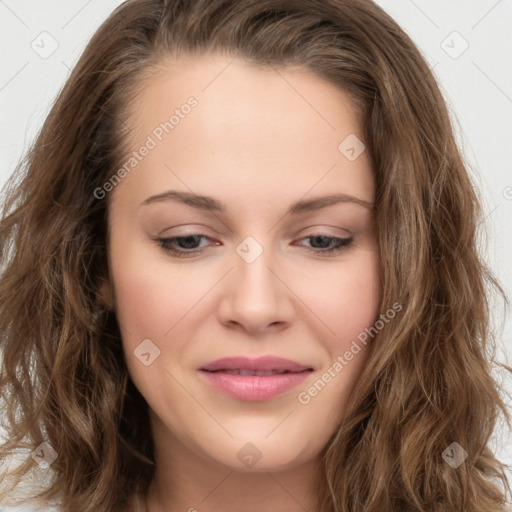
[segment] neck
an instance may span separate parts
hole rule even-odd
[[[319,509],[318,502],[318,492],[321,472],[319,458],[289,469],[283,469],[276,471],[243,471],[223,465],[201,454],[196,453],[180,443],[158,419],[151,415],[157,467],[147,495],[147,512],[217,512],[221,510],[225,512],[233,512],[241,510],[245,512],[259,512],[263,510],[285,512],[315,512]]]

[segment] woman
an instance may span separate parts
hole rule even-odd
[[[35,470],[42,497],[65,511],[285,510],[352,511],[504,511],[506,475],[488,445],[500,410],[510,420],[490,371],[487,284],[503,292],[475,250],[480,205],[454,140],[445,104],[427,64],[403,30],[370,0],[237,0],[130,0],[121,5],[94,35],[54,106],[29,155],[23,180],[8,192],[0,226],[3,270],[0,286],[0,326],[3,360],[1,385],[8,437],[0,450],[2,460],[23,446],[28,452],[20,467],[8,470],[4,483]]]

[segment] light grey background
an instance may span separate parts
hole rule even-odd
[[[378,4],[394,17],[418,45],[437,76],[453,115],[459,141],[471,171],[483,196],[486,215],[485,226],[488,242],[483,252],[509,294],[512,298],[512,231],[509,223],[512,218],[512,178],[510,148],[512,144],[512,0],[377,0]],[[94,31],[121,1],[117,0],[0,0],[0,103],[1,107],[0,130],[0,187],[4,182],[42,125],[53,100]],[[512,365],[512,323],[510,314],[503,318],[496,314],[496,323],[503,328],[498,347],[500,360]],[[512,434],[501,428],[494,439],[498,457],[512,467]],[[512,381],[507,378],[508,402],[512,407]],[[505,371],[496,374],[501,379],[505,378]]]

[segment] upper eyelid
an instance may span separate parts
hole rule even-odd
[[[348,219],[350,223],[356,222],[357,223],[363,222],[366,224],[368,215],[373,217],[375,208],[374,203],[368,203],[362,200],[354,201],[350,200],[335,202],[320,208],[313,208],[309,210],[295,212],[294,218],[286,220],[288,214],[284,215],[278,222],[272,222],[267,232],[272,230],[283,221],[285,226],[283,229],[290,229],[291,222],[302,222],[315,219],[317,222],[322,223],[322,219],[316,218],[316,215],[320,215],[323,211],[335,207],[336,205],[359,206],[357,215],[355,211],[350,211]],[[217,233],[225,231],[231,236],[239,236],[244,237],[237,227],[233,228],[232,224],[224,222],[224,220],[212,210],[206,209],[196,209],[199,218],[191,220],[191,224],[196,224],[202,227],[198,228],[212,231],[206,224],[202,224],[203,219],[201,213],[212,213],[222,226],[220,229],[214,228],[212,232]],[[148,205],[170,202],[174,202],[161,199],[155,199],[149,198],[141,204],[141,206],[147,202]],[[317,199],[311,203],[318,201],[322,202],[326,197]],[[176,228],[190,225],[185,223],[180,226],[175,226]],[[334,217],[332,217],[332,222],[337,222]],[[327,216],[331,221],[331,215]],[[207,221],[209,224],[213,219]],[[186,207],[186,203],[181,203]],[[352,215],[356,215],[355,220]],[[349,230],[343,229],[349,233]],[[176,202],[180,204],[180,200]],[[311,226],[307,226],[304,230]],[[345,196],[345,194],[340,195]]]
[[[303,234],[300,236],[305,237],[317,235],[327,236],[341,238],[353,236],[353,232],[351,230],[344,228],[332,226],[317,227],[314,225],[310,225],[299,230],[300,233],[310,229],[315,229],[311,234]],[[167,239],[172,238],[180,238],[190,236],[203,236],[214,239],[221,235],[214,234],[210,235],[212,231],[211,229],[203,225],[196,228],[190,227],[186,224],[173,227],[176,228],[188,228],[189,232],[186,231],[182,233],[165,235],[158,235],[158,237]],[[324,232],[324,230],[335,229],[343,231],[347,234],[346,235],[329,233]],[[229,230],[229,235],[233,234],[233,230]],[[245,238],[247,236],[242,234],[241,239]],[[298,234],[293,236],[295,237],[299,236]],[[168,231],[166,229],[162,232]]]
[[[180,233],[179,234],[159,235],[158,238],[167,239],[185,238],[191,236],[199,236],[208,238],[212,240],[217,238],[217,235],[211,235],[204,232],[191,230],[190,232]],[[343,229],[348,235],[336,234],[326,232],[320,228],[317,230],[310,233],[302,233],[301,238],[306,238],[312,236],[323,236],[337,238],[347,238],[353,235],[348,229]],[[310,228],[304,228],[300,231],[304,231]],[[341,229],[343,228],[335,228],[337,229]],[[296,235],[295,238],[300,235]]]
[[[171,236],[165,236],[156,238],[159,241],[173,241],[185,238],[192,236],[197,236],[203,239],[207,239],[211,242],[218,242],[215,238],[205,234],[201,233],[189,233],[187,234],[183,234]],[[322,236],[327,238],[338,239],[344,240],[353,239],[353,235],[344,236],[340,236],[332,234],[319,232],[314,232],[316,233],[306,234],[298,238],[294,238],[294,241],[300,241],[305,239],[312,238],[318,236]],[[200,249],[192,249],[189,251],[198,250]]]

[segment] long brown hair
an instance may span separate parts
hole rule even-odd
[[[477,252],[477,229],[482,216],[480,202],[457,147],[446,106],[430,68],[408,36],[385,12],[369,0],[128,0],[117,8],[94,35],[58,97],[35,142],[4,190],[4,204],[0,226],[0,345],[2,352],[0,389],[6,433],[0,452],[2,461],[24,448],[22,463],[8,471],[3,482],[10,485],[37,466],[29,452],[45,441],[59,454],[47,471],[52,477],[41,490],[44,499],[59,501],[64,512],[124,511],[134,491],[145,492],[154,472],[154,448],[150,437],[147,404],[130,380],[123,356],[120,329],[113,313],[99,298],[99,288],[107,277],[107,237],[108,198],[101,200],[94,195],[121,165],[128,131],[127,112],[144,76],[173,56],[220,52],[263,66],[300,66],[341,88],[360,107],[364,138],[374,168],[382,288],[381,312],[398,302],[404,309],[376,335],[370,361],[361,374],[341,426],[325,448],[321,512],[503,511],[509,486],[503,465],[495,457],[488,445],[501,411],[510,427],[510,417],[492,374],[495,342],[490,325],[490,293],[504,294]],[[444,461],[443,453],[455,442],[465,450],[468,458],[455,468]]]

